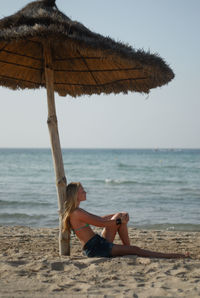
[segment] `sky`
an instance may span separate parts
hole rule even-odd
[[[133,93],[113,95],[95,95],[76,98],[55,96],[60,138],[62,148],[200,148],[200,100],[199,96],[200,82],[200,40],[199,36],[200,20],[199,14],[200,10],[200,0],[194,0],[95,0],[75,0],[71,1],[57,0],[56,3],[59,9],[72,19],[80,22],[93,31],[130,45],[136,49],[141,49],[159,54],[170,66],[176,75],[174,80],[160,88],[153,89],[148,96],[137,93]],[[9,89],[0,87],[0,148],[50,148],[50,143],[47,123],[47,110],[46,89],[41,89],[34,91],[13,91]],[[31,1],[25,0],[0,0],[1,5],[0,18],[11,15]]]

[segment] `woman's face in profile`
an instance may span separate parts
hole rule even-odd
[[[78,198],[77,196],[78,202],[85,201],[86,199],[86,192],[82,186],[80,186],[78,192]]]

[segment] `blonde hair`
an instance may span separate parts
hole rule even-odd
[[[63,232],[67,231],[70,236],[71,231],[70,216],[70,215],[78,206],[78,200],[77,202],[78,192],[79,188],[82,187],[81,183],[79,182],[72,182],[66,186],[66,195],[65,210],[63,216]]]

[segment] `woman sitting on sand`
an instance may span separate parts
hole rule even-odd
[[[131,246],[128,234],[127,224],[129,220],[129,214],[124,212],[113,214],[101,217],[89,213],[79,207],[80,203],[86,200],[86,193],[80,182],[72,182],[67,187],[67,200],[63,220],[64,231],[70,233],[72,229],[79,239],[83,248],[83,250],[88,257],[108,257],[130,255],[136,255],[142,257],[167,258],[183,258],[188,256],[182,254],[168,253],[162,253],[145,250],[135,246]],[[99,227],[103,227],[102,236],[94,233],[90,226],[91,225]],[[114,239],[117,232],[123,244],[124,245],[113,244]]]

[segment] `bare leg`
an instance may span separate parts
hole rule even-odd
[[[104,237],[107,241],[112,242],[114,241],[116,234],[118,230],[118,229],[117,225],[116,227],[105,227],[102,232],[102,237]]]
[[[114,245],[111,252],[112,256],[117,256],[132,255],[136,255],[142,257],[162,258],[172,259],[177,258],[185,258],[190,256],[188,255],[173,253],[163,253],[145,250],[140,248],[136,246],[122,245]]]
[[[128,232],[127,224],[121,224],[119,227],[118,232],[121,240],[124,245],[130,245],[130,241],[129,237]]]
[[[113,242],[115,238],[117,232],[118,232],[121,240],[124,245],[130,245],[130,240],[129,240],[127,224],[121,224],[121,225],[114,227],[105,227],[102,232],[102,236],[107,240],[110,242]],[[109,217],[112,219],[117,219],[115,218],[119,217],[119,213],[118,213],[111,216]]]

